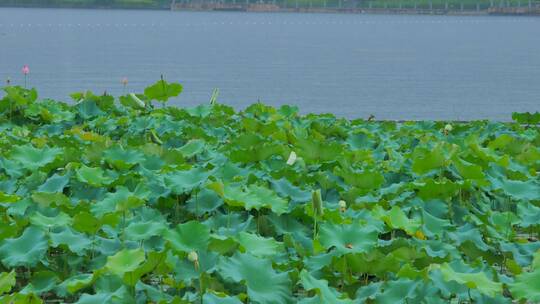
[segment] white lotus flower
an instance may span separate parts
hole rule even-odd
[[[291,166],[296,162],[297,158],[296,152],[292,151],[291,152],[288,159],[286,163]]]

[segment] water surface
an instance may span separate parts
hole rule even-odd
[[[182,82],[185,92],[173,103],[189,106],[208,102],[213,88],[220,88],[219,101],[241,108],[259,100],[273,105],[296,104],[305,112],[329,112],[350,118],[374,115],[378,118],[393,119],[509,119],[512,111],[540,111],[540,17],[371,15],[264,13],[145,11],[129,10],[13,9],[0,7],[0,80],[9,77],[16,83],[22,83],[21,66],[27,63],[31,69],[29,83],[39,89],[41,96],[68,100],[68,94],[83,89],[120,94],[124,91],[120,79],[128,76],[130,91],[140,91],[164,74],[168,80]]]

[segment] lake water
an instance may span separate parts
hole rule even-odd
[[[12,82],[20,84],[24,81],[20,69],[24,63],[31,67],[29,84],[38,88],[41,96],[69,100],[68,93],[85,89],[116,94],[122,94],[121,78],[128,77],[130,91],[140,91],[164,74],[167,80],[182,82],[185,91],[173,103],[189,106],[208,102],[213,88],[220,88],[219,102],[242,108],[259,100],[273,105],[290,104],[298,105],[302,112],[328,112],[351,118],[373,115],[382,119],[489,119],[508,120],[513,111],[540,111],[540,18],[528,17],[375,15],[203,12],[111,10],[15,9],[0,8],[0,80],[11,76]]]

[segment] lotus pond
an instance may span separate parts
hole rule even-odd
[[[70,103],[38,98],[36,90],[13,86],[4,88],[0,105],[0,303],[451,303],[540,303],[540,132],[534,115],[513,115],[518,122],[392,122],[342,119],[329,115],[300,115],[296,107],[284,106],[278,109],[259,103],[240,111],[216,102],[215,95],[210,103],[187,109],[158,104],[180,93],[182,86],[162,80],[139,94],[130,94],[117,98],[77,92]]]

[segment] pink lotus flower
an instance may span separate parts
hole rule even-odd
[[[28,75],[30,72],[29,66],[28,65],[24,65],[22,69],[22,73],[24,74],[24,86],[26,89],[27,85],[27,81]]]
[[[121,81],[121,82],[123,85],[123,94],[127,93],[126,92],[126,88],[128,84],[128,79],[127,77],[123,77]]]
[[[30,72],[29,66],[28,65],[24,65],[22,69],[22,72],[24,75],[28,75]]]

